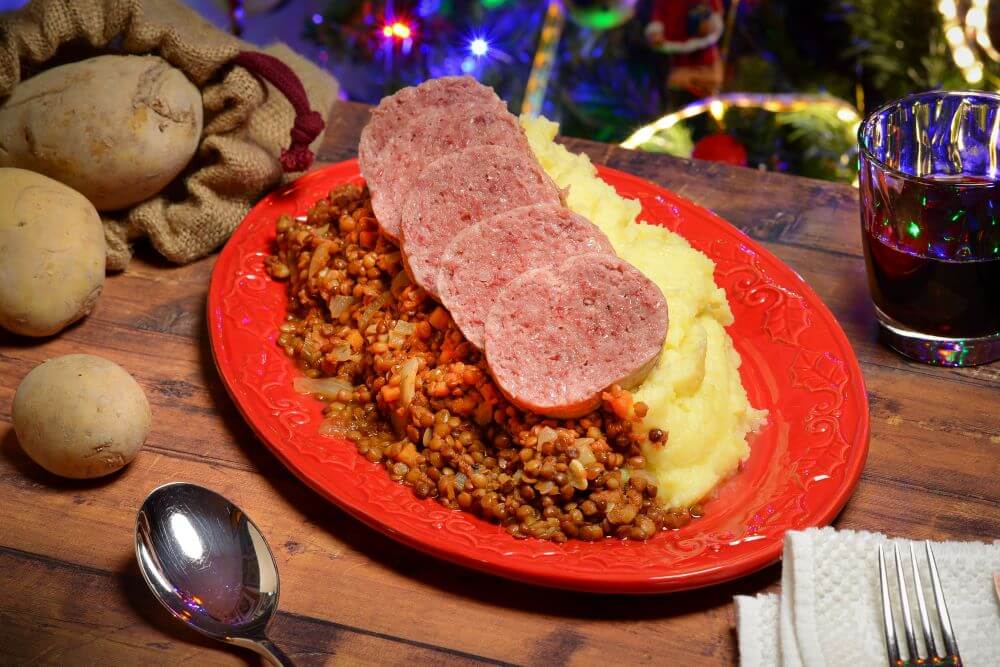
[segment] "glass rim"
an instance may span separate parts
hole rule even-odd
[[[1000,93],[980,90],[958,90],[954,91],[936,90],[930,90],[907,95],[883,104],[866,114],[859,125],[857,135],[859,154],[882,170],[902,179],[933,186],[941,186],[941,181],[929,177],[910,174],[890,166],[875,156],[864,141],[865,132],[869,125],[880,114],[907,101],[923,98],[936,98],[974,96],[989,98],[996,104],[1000,114]],[[964,187],[996,187],[1000,182],[986,182],[971,181],[960,183]]]

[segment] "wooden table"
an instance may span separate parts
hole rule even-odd
[[[144,496],[157,485],[182,479],[210,486],[236,501],[258,522],[276,554],[282,577],[281,610],[272,634],[302,664],[338,663],[531,664],[733,664],[737,660],[732,595],[776,589],[781,567],[777,564],[739,582],[686,593],[653,597],[597,596],[539,589],[452,567],[397,544],[345,515],[296,480],[248,430],[222,386],[212,361],[205,321],[205,298],[214,256],[184,267],[167,266],[146,251],[123,274],[110,277],[95,313],[78,325],[46,341],[0,336],[0,649],[0,663],[113,664],[162,663],[237,664],[255,661],[251,655],[206,640],[174,622],[149,594],[137,570],[132,547],[133,518]],[[952,371],[907,362],[877,343],[860,250],[856,190],[844,186],[632,151],[571,139],[570,147],[587,152],[593,159],[657,182],[715,211],[765,245],[803,275],[835,313],[853,343],[868,381],[872,424],[871,452],[859,486],[835,525],[920,538],[996,538],[1000,530],[1000,365]],[[144,451],[125,472],[107,479],[72,483],[46,474],[23,454],[9,425],[10,401],[21,377],[44,358],[73,352],[96,353],[120,363],[138,379],[152,403],[155,424]],[[367,107],[343,102],[336,107],[319,157],[332,162],[353,156]]]

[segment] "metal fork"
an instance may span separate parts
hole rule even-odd
[[[960,667],[962,664],[930,541],[925,541],[926,553],[937,614],[945,651],[941,653],[938,649],[930,623],[913,544],[909,545],[911,570],[918,606],[919,620],[928,656],[924,656],[919,650],[913,625],[898,544],[894,546],[895,569],[898,583],[898,605],[901,610],[909,660],[901,660],[892,604],[887,580],[884,550],[882,546],[878,546],[878,564],[882,602],[884,628],[888,659],[891,667],[900,667],[918,665],[949,665]]]

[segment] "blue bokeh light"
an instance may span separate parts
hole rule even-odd
[[[485,56],[489,53],[490,46],[487,40],[481,37],[476,37],[469,41],[468,49],[471,54],[477,58]]]
[[[419,16],[426,18],[438,12],[441,8],[442,3],[441,0],[420,0],[416,11]]]

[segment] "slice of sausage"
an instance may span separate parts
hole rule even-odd
[[[558,204],[537,204],[517,208],[483,220],[461,231],[452,241],[443,255],[437,279],[437,288],[441,302],[449,311],[466,338],[479,348],[483,347],[485,321],[489,311],[507,283],[527,270],[556,265],[575,255],[594,253],[614,254],[611,244],[601,230],[585,218]]]
[[[474,146],[440,158],[423,170],[415,180],[402,208],[404,215],[401,222],[403,260],[411,278],[438,300],[437,275],[444,252],[459,232],[482,219],[525,205],[539,203],[557,204],[561,202],[559,189],[545,173],[532,155],[500,146]]]
[[[509,283],[489,313],[485,329],[485,358],[498,387],[510,401],[521,408],[557,418],[577,417],[599,407],[601,392],[616,383],[628,388],[639,383],[656,363],[666,338],[668,319],[666,300],[657,286],[631,265],[606,253],[576,256],[555,267],[532,269]]]
[[[384,232],[392,238],[398,239],[402,203],[415,177],[428,165],[439,157],[472,145],[503,145],[530,155],[530,148],[517,120],[491,88],[481,85],[470,77],[445,77],[427,81],[419,86],[406,88],[382,100],[364,129],[359,144],[359,163],[371,193],[373,209]]]

